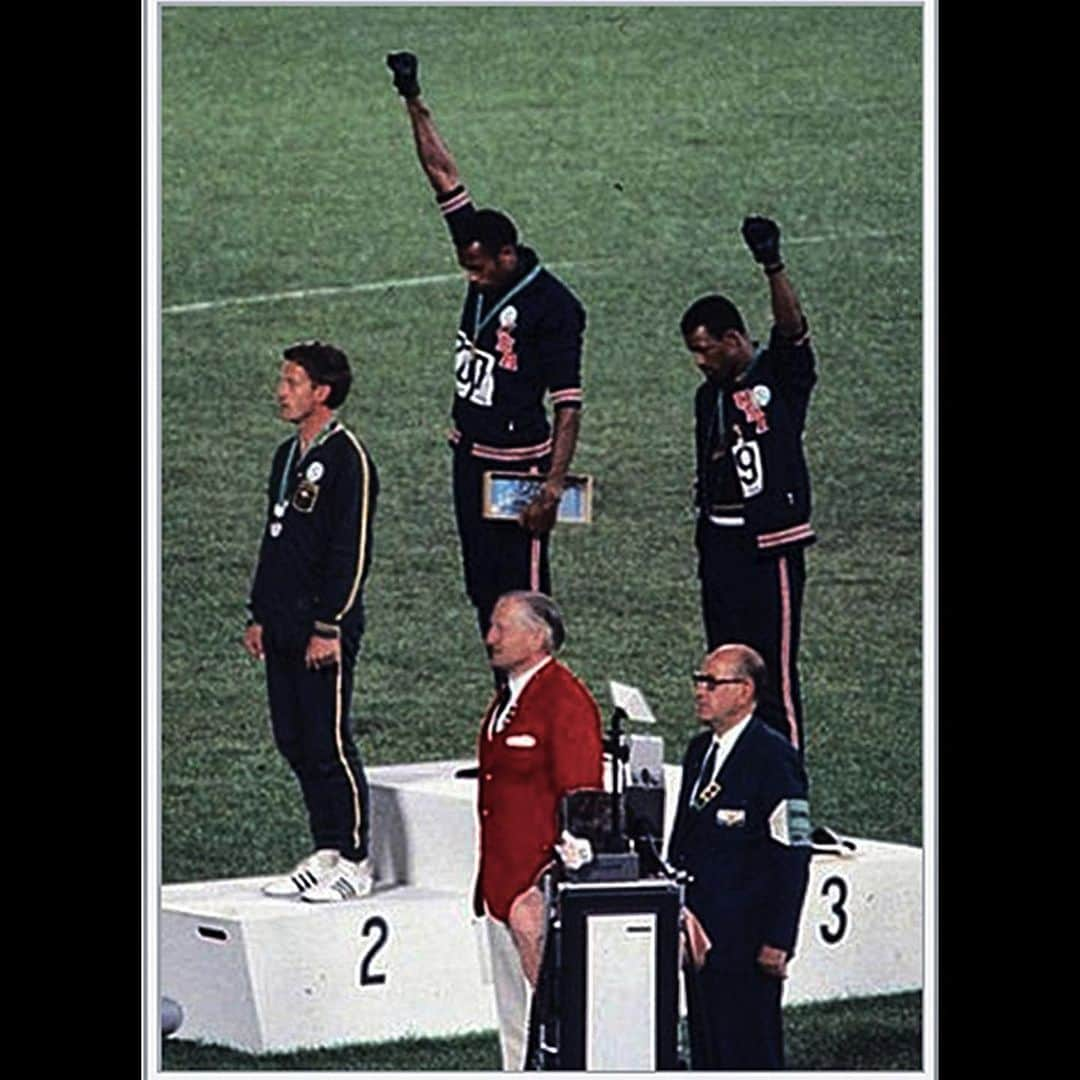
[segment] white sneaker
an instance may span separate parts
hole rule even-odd
[[[315,886],[302,892],[302,899],[312,903],[337,902],[365,897],[373,891],[374,881],[370,858],[355,863],[341,857],[330,874],[325,877]]]
[[[301,860],[289,875],[272,880],[263,886],[262,891],[265,895],[276,898],[293,898],[301,896],[309,890],[317,886],[331,875],[340,858],[339,852],[331,849],[321,849]]]

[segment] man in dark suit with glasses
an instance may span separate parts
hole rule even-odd
[[[692,1063],[693,1069],[770,1070],[783,1068],[781,1005],[782,984],[794,950],[809,871],[810,830],[806,775],[797,749],[755,714],[765,682],[765,665],[760,655],[748,646],[730,643],[711,651],[693,677],[696,718],[707,728],[690,742],[683,763],[682,780],[668,852],[671,863],[693,875],[687,889],[684,919],[689,945],[686,963]]]

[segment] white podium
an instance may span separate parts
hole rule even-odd
[[[463,896],[416,886],[380,888],[363,901],[324,905],[263,897],[259,888],[268,878],[260,877],[164,887],[160,958],[162,993],[182,1004],[183,1021],[176,1035],[258,1052],[387,1040],[409,1036],[442,1036],[496,1027],[491,987],[485,984],[480,942]]]
[[[784,1003],[790,1004],[918,990],[923,984],[922,852],[920,848],[853,838],[856,848],[852,857],[817,854],[812,858],[809,883],[801,919],[799,938],[784,992]]]
[[[377,882],[373,895],[362,900],[320,905],[264,897],[259,890],[268,877],[163,885],[160,930],[160,993],[180,1003],[184,1019],[174,1038],[206,1041],[252,1052],[279,1051],[418,1036],[443,1036],[496,1028],[485,936],[471,914],[471,893],[477,846],[474,781],[453,775],[471,761],[440,761],[369,768],[372,809],[372,854]],[[852,856],[814,856],[797,951],[784,995],[788,1003],[908,991],[922,986],[922,851],[917,848],[856,839]],[[670,832],[681,769],[665,765],[667,836]]]

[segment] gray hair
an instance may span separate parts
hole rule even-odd
[[[515,590],[500,596],[499,601],[516,601],[522,621],[532,628],[542,630],[545,636],[544,647],[546,652],[553,654],[560,648],[565,639],[565,629],[562,615],[554,601],[547,595],[537,591]]]

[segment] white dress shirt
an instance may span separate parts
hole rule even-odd
[[[492,716],[488,737],[491,738],[505,727],[509,722],[517,702],[525,686],[536,673],[552,660],[552,656],[548,655],[535,665],[518,675],[509,675],[508,680],[510,695],[502,710],[496,709]]]
[[[716,747],[715,759],[709,776],[700,776],[691,797],[691,802],[707,787],[712,784],[741,734],[742,734],[753,715],[753,709],[744,718],[720,735],[713,734],[712,745]],[[708,748],[705,755],[708,756]]]

